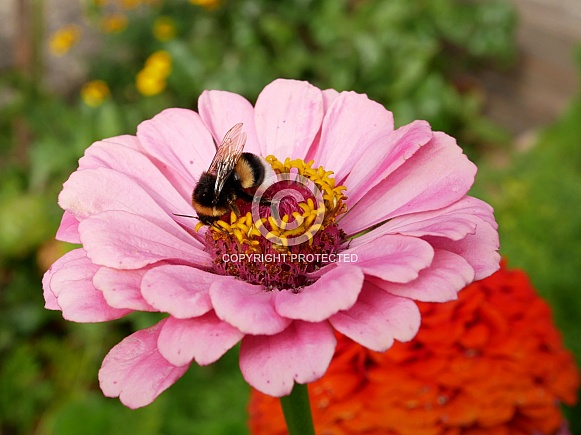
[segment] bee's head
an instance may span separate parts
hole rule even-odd
[[[204,173],[200,178],[194,189],[193,194],[193,199],[199,203],[205,206],[215,206],[218,198],[214,194],[215,178],[212,174]]]

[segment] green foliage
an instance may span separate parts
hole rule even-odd
[[[226,1],[219,9],[207,10],[175,0],[161,2],[157,8],[136,11],[129,15],[129,25],[125,31],[111,35],[106,39],[107,51],[94,56],[90,77],[104,80],[110,85],[114,98],[129,103],[141,100],[134,79],[152,52],[165,49],[172,55],[173,69],[164,92],[156,97],[159,105],[195,106],[199,94],[205,89],[223,89],[243,94],[253,101],[265,84],[279,77],[305,79],[320,87],[364,92],[395,112],[396,121],[401,125],[416,119],[428,119],[436,129],[460,136],[480,119],[479,89],[459,89],[458,84],[450,81],[451,74],[458,79],[484,61],[506,64],[513,54],[514,10],[503,0],[464,3],[453,0],[394,0],[390,1],[302,0],[283,2],[268,0]],[[151,32],[157,16],[170,17],[175,23],[177,38],[164,42],[156,40]],[[470,143],[488,140],[485,131]]]

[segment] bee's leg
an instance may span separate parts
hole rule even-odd
[[[236,201],[230,201],[232,202],[228,203],[230,210],[231,210],[237,215],[235,216],[240,216],[240,211],[235,202]]]
[[[217,221],[216,221],[211,224],[211,227],[217,230],[222,233],[227,234],[225,230],[217,224]]]

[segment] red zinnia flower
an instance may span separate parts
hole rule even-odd
[[[459,293],[459,300],[443,304],[421,303],[422,325],[416,339],[407,343],[397,343],[385,353],[373,352],[344,337],[339,337],[337,351],[326,375],[309,386],[315,425],[318,434],[415,434],[419,435],[458,434],[542,434],[567,433],[559,403],[574,404],[579,383],[579,373],[572,356],[563,346],[560,335],[553,323],[549,306],[535,292],[526,275],[520,271],[503,269],[486,279],[471,285]],[[250,426],[252,434],[285,434],[286,429],[278,400],[254,391],[250,403]]]

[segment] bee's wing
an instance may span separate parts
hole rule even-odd
[[[224,185],[227,179],[231,174],[235,167],[243,151],[246,141],[246,133],[241,132],[243,123],[238,123],[227,132],[221,144],[220,144],[207,172],[217,175],[214,189],[215,197],[219,196]]]

